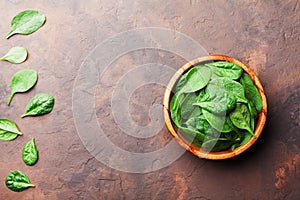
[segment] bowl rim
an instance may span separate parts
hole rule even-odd
[[[264,126],[266,122],[267,110],[267,99],[262,85],[258,77],[251,68],[242,62],[232,57],[227,56],[218,54],[212,54],[207,56],[202,56],[188,62],[182,66],[178,69],[170,80],[166,88],[163,101],[163,106],[164,118],[166,126],[169,132],[173,137],[179,144],[181,146],[192,153],[196,156],[207,159],[214,160],[221,160],[231,158],[240,154],[245,151],[254,144],[261,134],[263,130]],[[180,76],[184,73],[189,69],[198,64],[210,61],[225,61],[230,62],[236,64],[242,68],[250,77],[254,83],[257,88],[262,100],[263,105],[262,110],[259,114],[254,132],[257,138],[251,137],[249,141],[233,150],[228,150],[216,152],[207,152],[200,148],[188,142],[181,136],[177,132],[175,126],[172,121],[170,115],[169,107],[172,94],[172,90]]]

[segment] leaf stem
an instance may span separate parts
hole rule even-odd
[[[7,38],[5,39],[8,39],[14,34],[12,29],[5,37]]]
[[[11,94],[7,103],[8,107],[9,106],[11,102],[14,95],[14,93],[11,93]]]

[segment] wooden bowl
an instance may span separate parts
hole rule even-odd
[[[164,118],[166,126],[170,133],[181,146],[195,155],[201,158],[209,159],[214,160],[219,160],[231,158],[240,154],[246,150],[253,145],[255,141],[259,138],[264,127],[266,121],[267,109],[267,100],[265,95],[264,90],[258,78],[254,72],[246,65],[240,61],[234,58],[222,55],[210,55],[208,56],[200,57],[189,62],[184,65],[180,68],[178,70],[171,79],[168,84],[165,92],[163,101],[164,113]],[[177,131],[176,126],[172,123],[169,107],[172,96],[172,90],[180,76],[184,74],[188,70],[192,67],[198,64],[204,63],[211,61],[225,61],[233,63],[239,66],[249,75],[256,86],[262,98],[263,106],[261,111],[258,116],[254,133],[256,136],[256,138],[252,137],[248,142],[238,147],[233,150],[228,150],[216,152],[207,152],[185,140]]]

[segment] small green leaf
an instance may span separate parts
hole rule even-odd
[[[16,34],[22,34],[27,35],[32,33],[36,31],[44,24],[46,19],[44,15],[41,13],[35,10],[26,10],[19,13],[15,16],[11,22],[11,28],[9,32],[6,36],[7,39],[13,35]]]
[[[11,94],[7,104],[10,105],[12,99],[15,93],[21,92],[25,92],[29,90],[36,84],[38,76],[36,71],[34,70],[28,69],[24,69],[26,70],[22,70],[14,74],[10,85],[11,89]]]
[[[1,56],[0,60],[5,60],[12,63],[17,64],[24,62],[26,59],[28,54],[26,48],[22,47],[17,47],[19,46],[15,47],[14,47],[9,50],[7,54],[5,54],[2,58]]]
[[[7,187],[11,190],[16,192],[20,192],[25,190],[30,187],[35,187],[35,185],[31,184],[29,179],[28,176],[21,172],[21,171],[16,170],[9,172],[9,173],[6,178],[5,182]]]
[[[48,94],[44,93],[39,93],[30,100],[26,107],[26,111],[25,112],[21,117],[43,115],[51,112],[53,108],[54,104],[54,97]]]
[[[207,66],[211,67],[213,73],[218,76],[220,77],[224,77],[229,78],[235,80],[239,79],[239,78],[243,72],[242,68],[237,65],[236,64],[222,61],[217,61],[219,62],[215,62],[204,64]]]
[[[210,68],[203,66],[196,66],[192,68],[185,74],[184,73],[185,79],[184,85],[181,87],[180,91],[184,93],[189,93],[197,91],[205,87],[208,83],[211,77],[211,72]]]
[[[203,141],[205,137],[206,136],[202,133],[193,129],[188,128],[184,127],[180,127],[179,130],[180,134],[187,140],[193,144],[197,146],[201,147]]]
[[[182,121],[184,119],[185,119],[189,118],[192,114],[194,112],[200,113],[201,112],[199,107],[193,105],[194,102],[197,101],[197,95],[194,93],[189,93],[185,95],[185,96],[180,103],[180,113]]]
[[[38,158],[38,149],[35,143],[34,138],[32,138],[29,142],[25,144],[22,150],[22,158],[25,164],[26,164],[30,166],[34,165],[37,162]]]
[[[214,129],[216,129],[216,130],[221,132],[222,131],[226,120],[226,116],[218,115],[216,115],[208,111],[203,109],[202,111],[203,115],[205,118]]]
[[[229,116],[232,123],[238,128],[246,130],[254,137],[256,138],[256,137],[251,129],[251,118],[250,113],[248,108],[245,104],[239,103],[237,103],[235,110],[232,111]]]
[[[6,119],[0,119],[0,140],[10,141],[11,140],[15,139],[18,135],[22,135],[22,134],[19,130],[17,126],[13,121]]]
[[[173,121],[177,127],[180,127],[181,121],[180,104],[179,99],[182,99],[183,95],[181,94],[182,95],[178,95],[176,94],[178,93],[174,94],[171,100],[170,105],[170,109],[171,117]]]
[[[258,90],[251,79],[248,74],[244,72],[242,76],[240,81],[243,86],[245,90],[245,95],[246,97],[254,106],[257,112],[257,113],[261,112],[262,108],[262,99],[258,91]]]

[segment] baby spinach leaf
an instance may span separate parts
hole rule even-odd
[[[28,69],[24,69],[26,70],[22,70],[14,74],[10,85],[11,89],[11,94],[7,104],[10,105],[12,99],[15,93],[21,92],[25,92],[29,90],[36,84],[38,76],[36,71],[34,70]]]
[[[229,116],[226,116],[222,131],[222,133],[228,133],[233,131],[233,129],[230,123],[231,123],[230,118]]]
[[[179,130],[180,134],[186,139],[193,144],[197,146],[201,147],[203,141],[205,137],[206,136],[202,133],[198,131],[188,128],[184,127],[180,127]]]
[[[20,192],[25,190],[30,187],[35,187],[35,185],[31,184],[29,179],[27,175],[20,171],[16,170],[9,172],[9,173],[6,178],[6,180],[5,182],[7,187],[11,190],[16,192]]]
[[[195,105],[199,106],[202,108],[214,113],[222,113],[230,111],[234,108],[236,103],[236,99],[234,95],[230,92],[225,90],[224,84],[217,82],[219,80],[212,80],[208,85],[205,90],[205,95],[202,94],[203,97],[198,98],[198,102],[193,105]],[[222,84],[220,85],[217,84]]]
[[[170,112],[172,120],[178,128],[180,125],[180,120],[181,122],[180,115],[180,105],[177,95],[174,94],[171,100],[170,105]]]
[[[239,79],[243,72],[242,68],[237,65],[236,64],[222,61],[217,61],[219,62],[215,62],[204,64],[207,66],[211,67],[213,73],[220,77],[226,77],[235,80]]]
[[[203,102],[210,101],[210,97],[209,93],[207,93],[205,89],[201,89],[199,92],[197,102]]]
[[[193,103],[197,101],[197,95],[194,93],[189,93],[185,95],[185,96],[180,104],[180,112],[182,120],[189,118],[192,114],[194,112],[200,113],[200,108],[195,106],[193,106]]]
[[[240,103],[237,103],[235,110],[232,111],[229,116],[232,123],[238,128],[246,130],[254,137],[256,138],[256,137],[251,129],[250,124],[251,117],[250,114],[248,107],[244,104]]]
[[[244,72],[242,75],[241,79],[240,81],[243,86],[245,90],[245,95],[248,100],[254,105],[257,112],[257,113],[261,112],[262,108],[262,100],[257,88],[256,87],[251,79],[248,74]]]
[[[185,76],[185,84],[181,87],[180,91],[185,93],[189,93],[197,91],[205,87],[208,83],[211,77],[211,72],[210,68],[203,66],[195,66],[188,71]]]
[[[245,96],[245,94],[243,86],[238,82],[227,78],[216,78],[212,80],[211,80],[210,84],[207,87],[206,92],[210,94],[210,96],[214,97],[215,96],[213,95],[222,97],[225,95],[226,98],[230,98],[230,96],[234,96],[234,97],[236,100],[236,102],[247,103],[248,101]]]
[[[182,75],[178,80],[174,89],[174,93],[176,93],[180,91],[184,84],[185,84],[186,80],[187,73],[186,73]]]
[[[18,135],[22,135],[22,134],[19,130],[17,126],[13,121],[6,119],[0,119],[0,140],[4,140],[7,141],[15,139]]]
[[[258,113],[254,105],[253,106],[253,102],[249,101],[248,102],[248,107],[251,117],[256,118],[256,117]]]
[[[221,132],[223,129],[225,121],[225,117],[227,116],[217,115],[216,115],[206,110],[202,110],[203,114],[203,115],[205,118],[214,129],[216,129],[216,130]]]
[[[7,54],[5,54],[2,58],[1,56],[0,60],[5,60],[12,63],[17,64],[21,63],[25,61],[27,57],[27,53],[28,55],[26,48],[22,47],[17,47],[19,46],[15,47],[14,47],[9,50]]]
[[[26,164],[30,166],[34,165],[37,162],[38,158],[38,149],[35,143],[34,138],[32,138],[29,142],[25,144],[22,150],[22,158],[25,164]]]
[[[213,138],[205,140],[203,144],[202,143],[202,148],[207,151],[211,151],[213,152],[220,151],[224,150],[229,149],[233,142],[230,140],[226,138],[218,137],[214,138]]]
[[[251,139],[252,135],[247,131],[239,131],[238,136],[239,134],[239,140],[235,141],[237,142],[233,144],[230,149],[233,150],[238,147],[246,143]]]
[[[54,104],[54,97],[48,94],[44,93],[39,93],[30,100],[26,107],[26,111],[25,112],[21,117],[32,116],[43,115],[51,112],[53,108]]]
[[[26,10],[19,13],[12,19],[11,24],[11,28],[9,32],[6,36],[7,39],[13,35],[16,34],[22,34],[27,35],[32,33],[36,31],[44,24],[46,19],[44,15],[41,13],[35,10]]]
[[[225,98],[221,101],[217,101],[205,102],[196,103],[192,104],[195,106],[199,106],[204,109],[210,112],[218,114],[225,113],[228,111],[232,110],[234,107],[236,102],[235,98]]]

